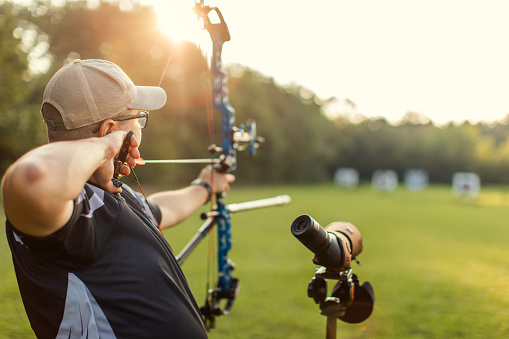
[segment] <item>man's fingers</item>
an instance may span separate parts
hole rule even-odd
[[[140,157],[140,153],[138,149],[136,148],[132,148],[129,153],[129,155],[127,159],[127,162],[130,167],[134,167],[137,163],[137,159],[141,158]]]
[[[130,141],[130,146],[134,148],[137,148],[139,146],[139,142],[134,134]]]
[[[132,135],[130,139],[127,156],[125,160],[125,162],[129,165],[127,166],[134,167],[136,164],[136,159],[140,158],[140,153],[138,149],[139,143],[135,135]],[[121,174],[124,175],[128,175],[130,172],[128,168],[122,168],[121,170]]]
[[[124,176],[126,176],[130,174],[130,170],[129,167],[125,166],[122,166],[121,171],[120,169],[120,174]]]
[[[101,183],[99,181],[98,183],[100,187],[101,187],[106,191],[112,193],[118,193],[122,192],[122,190],[121,188],[114,185],[111,180],[111,179]]]

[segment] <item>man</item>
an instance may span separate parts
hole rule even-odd
[[[158,229],[175,225],[197,210],[212,193],[228,190],[234,176],[214,173],[210,166],[203,169],[191,186],[179,190],[158,193],[148,197],[148,203],[126,185],[118,187],[112,182],[114,163],[129,130],[135,133],[130,142],[126,161],[132,168],[140,156],[138,149],[141,138],[141,130],[146,124],[149,113],[141,111],[159,109],[166,103],[166,94],[160,87],[137,87],[117,65],[103,60],[76,60],[58,71],[49,82],[45,90],[41,112],[47,125],[49,144],[34,149],[19,159],[6,171],[2,183],[7,235],[23,302],[34,332],[40,338],[201,338],[207,337],[198,307],[169,245]],[[124,165],[119,172],[123,175],[130,174],[130,168]]]

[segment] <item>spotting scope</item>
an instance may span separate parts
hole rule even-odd
[[[351,262],[362,250],[362,240],[360,232],[353,224],[346,222],[333,222],[324,228],[309,215],[301,215],[295,219],[291,226],[291,231],[294,236],[315,255],[313,262],[318,265],[324,266],[330,269],[338,270],[342,271],[350,268]]]

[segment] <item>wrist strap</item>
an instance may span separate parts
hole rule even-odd
[[[189,184],[192,185],[199,185],[203,187],[207,190],[207,199],[204,204],[207,204],[210,200],[211,192],[211,188],[209,184],[203,180],[201,179],[195,179]]]

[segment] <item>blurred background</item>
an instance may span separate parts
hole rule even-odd
[[[479,338],[508,336],[509,261],[507,218],[509,214],[509,107],[507,79],[507,45],[495,34],[506,33],[500,19],[505,15],[503,2],[458,1],[418,3],[391,1],[353,5],[344,1],[261,1],[210,1],[222,11],[233,37],[225,45],[224,58],[229,77],[230,102],[236,111],[237,124],[251,118],[257,121],[258,134],[266,139],[256,157],[240,152],[235,185],[228,197],[234,202],[287,193],[294,199],[289,207],[236,217],[243,226],[235,235],[243,252],[233,251],[243,265],[244,285],[234,321],[222,320],[212,338],[315,338],[324,336],[325,320],[305,291],[313,272],[312,256],[288,231],[293,218],[307,212],[324,226],[333,221],[346,220],[356,224],[366,240],[360,279],[373,282],[376,298],[374,315],[363,324],[337,329],[349,337],[380,338]],[[195,39],[182,34],[187,24],[165,25],[181,17],[177,9],[191,10],[193,1],[98,1],[0,0],[0,173],[27,151],[48,141],[39,111],[45,84],[60,67],[75,59],[105,58],[119,65],[137,85],[162,85],[169,97],[165,107],[152,113],[140,147],[143,159],[207,158],[207,145],[220,140],[219,131],[209,135],[205,108],[209,83],[210,37]],[[19,295],[5,238],[0,245],[3,310],[0,314],[0,338],[31,338]],[[202,165],[148,165],[135,168],[145,191],[179,187],[193,179]],[[171,230],[172,246],[180,249],[197,229],[193,226]],[[183,266],[194,292],[203,268],[190,262]],[[424,183],[415,190],[402,184],[410,169],[417,169]],[[456,196],[452,182],[456,173],[474,174],[474,181],[461,182]],[[384,186],[380,170],[390,170],[391,185]],[[220,131],[220,116],[211,123]],[[348,179],[340,178],[343,169],[350,173]],[[473,194],[465,189],[475,185]]]

